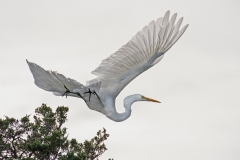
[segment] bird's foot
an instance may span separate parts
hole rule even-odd
[[[64,85],[64,87],[66,90],[62,96],[66,95],[66,99],[69,92],[70,93],[71,93],[69,89]]]
[[[91,94],[92,94],[98,97],[99,101],[100,99],[98,95],[95,90],[93,90],[91,91],[89,87],[87,92],[84,92],[84,94],[89,93],[89,100],[90,102]]]

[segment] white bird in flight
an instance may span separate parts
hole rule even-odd
[[[133,79],[159,62],[167,51],[171,48],[187,29],[188,25],[185,25],[181,30],[180,28],[183,18],[181,18],[175,23],[177,15],[176,13],[169,19],[170,12],[168,10],[164,16],[159,18],[155,21],[152,21],[140,31],[129,41],[116,52],[112,54],[106,59],[102,61],[98,68],[91,72],[98,77],[86,82],[86,86],[73,79],[67,78],[65,76],[54,71],[48,71],[36,64],[27,61],[30,69],[33,75],[35,84],[41,89],[52,92],[55,96],[71,96],[79,98],[82,98],[90,109],[100,112],[105,115],[110,119],[117,122],[123,121],[130,117],[131,113],[131,106],[134,102],[141,101],[151,101],[161,103],[158,101],[139,94],[135,94],[128,96],[124,99],[124,104],[125,112],[121,113],[117,113],[115,106],[115,99],[125,86],[129,84]]]

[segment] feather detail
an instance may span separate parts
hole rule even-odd
[[[111,55],[107,59],[103,60],[99,67],[92,71],[92,74],[99,76],[97,79],[101,81],[101,90],[108,90],[109,94],[113,94],[114,92],[117,96],[125,86],[132,80],[137,76],[146,70],[159,62],[163,57],[164,53],[170,49],[187,29],[188,25],[184,26],[180,31],[179,29],[184,18],[179,19],[175,25],[177,15],[176,13],[169,19],[170,11],[167,11],[163,17],[159,18],[155,21],[152,21],[134,36],[128,43],[123,46],[116,52]],[[118,91],[111,90],[111,85],[118,85]]]
[[[65,86],[71,91],[78,89],[78,90],[83,92],[87,90],[87,89],[85,86],[73,79],[67,78],[63,75],[58,73],[55,71],[49,71],[45,70],[37,64],[27,61],[27,62],[32,73],[34,79],[34,83],[40,88],[47,91],[53,92],[54,95],[61,96],[65,93],[66,89],[64,86]],[[78,96],[73,94],[69,94],[69,96],[73,96],[78,97]]]

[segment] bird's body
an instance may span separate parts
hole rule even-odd
[[[125,86],[129,84],[136,77],[156,64],[162,59],[164,55],[175,43],[187,29],[188,25],[184,26],[180,31],[179,29],[183,19],[181,17],[175,25],[176,15],[175,13],[169,21],[169,10],[165,15],[165,16],[151,22],[134,36],[128,43],[123,46],[116,52],[102,62],[92,73],[96,75],[96,78],[87,82],[85,86],[74,80],[66,77],[56,72],[43,70],[44,69],[36,64],[27,61],[27,62],[32,73],[37,86],[47,91],[53,92],[54,95],[61,96],[71,96],[81,98],[84,100],[90,109],[97,111],[105,115],[112,120],[119,122],[128,118],[131,114],[131,105],[137,101],[149,101],[158,102],[158,101],[145,97],[139,94],[130,95],[124,99],[125,112],[121,113],[117,113],[115,106],[115,99]]]

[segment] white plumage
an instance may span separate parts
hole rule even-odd
[[[128,118],[131,114],[131,104],[137,101],[149,101],[158,102],[158,101],[145,97],[139,94],[132,95],[125,98],[124,101],[125,113],[117,113],[115,106],[115,99],[125,86],[129,83],[136,77],[159,62],[167,51],[172,47],[185,31],[189,25],[185,25],[181,30],[180,28],[183,18],[181,18],[175,23],[177,15],[176,12],[169,21],[170,12],[168,10],[163,17],[151,22],[135,35],[128,43],[124,45],[116,52],[112,54],[106,59],[102,61],[98,68],[91,72],[98,77],[87,82],[85,86],[76,81],[56,72],[43,70],[44,69],[36,64],[27,61],[34,78],[36,85],[42,89],[52,92],[56,95],[61,96],[65,95],[83,98],[89,108],[101,112],[109,118],[115,121],[122,121]]]

